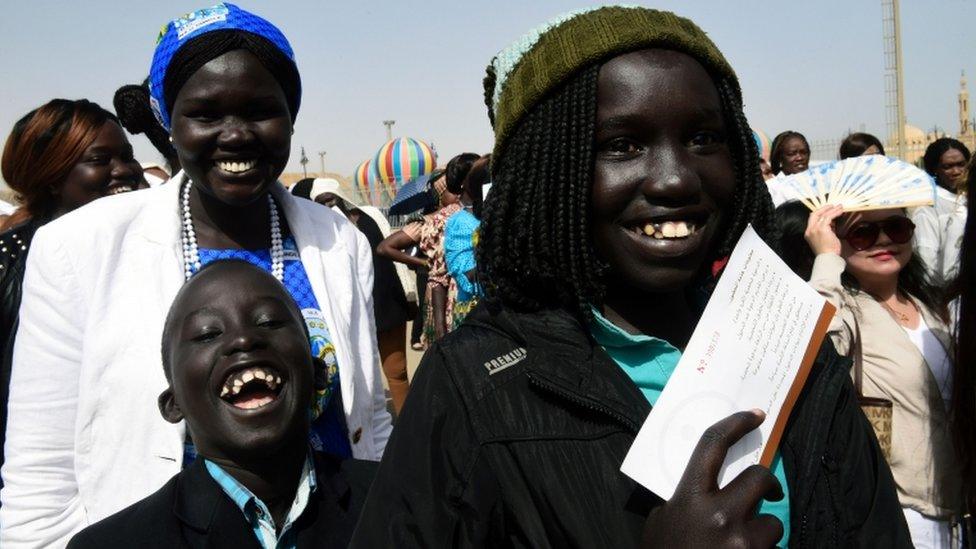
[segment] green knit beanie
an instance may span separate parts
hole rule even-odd
[[[497,161],[511,132],[525,115],[550,92],[569,79],[579,70],[619,54],[647,48],[662,48],[683,52],[697,59],[715,79],[728,79],[741,103],[741,93],[735,73],[716,46],[699,27],[689,20],[668,12],[639,7],[619,6],[606,6],[568,13],[552,20],[533,30],[499,53],[488,67],[484,82],[486,102],[495,133],[493,162]]]

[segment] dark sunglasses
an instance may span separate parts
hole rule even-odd
[[[894,216],[877,222],[859,222],[849,229],[843,238],[857,251],[862,251],[871,247],[876,243],[882,231],[886,234],[891,241],[896,244],[903,244],[910,241],[914,233],[915,225],[909,218],[901,216]]]

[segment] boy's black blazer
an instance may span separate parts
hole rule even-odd
[[[198,459],[190,466],[175,476],[155,493],[125,509],[84,529],[74,536],[68,545],[69,549],[106,548],[209,548],[260,549],[260,544],[240,510],[207,471],[202,459]],[[340,461],[331,455],[316,453],[315,458],[317,487],[300,519],[291,527],[297,531],[297,547],[345,548],[348,544],[377,465],[373,462],[353,460]]]

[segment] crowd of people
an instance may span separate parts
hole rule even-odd
[[[87,100],[53,99],[17,120],[2,151],[2,175],[19,201],[0,221],[0,547],[39,547],[960,547],[972,545],[976,484],[976,219],[967,198],[976,186],[970,151],[957,139],[938,139],[925,152],[924,167],[938,186],[933,205],[853,212],[783,200],[778,183],[811,167],[811,147],[802,132],[782,131],[764,158],[744,114],[740,81],[721,51],[695,23],[665,11],[610,5],[574,12],[544,23],[488,61],[483,94],[495,140],[491,153],[461,153],[430,175],[427,208],[395,228],[380,209],[351,200],[336,179],[304,179],[287,190],[280,182],[303,95],[296,55],[283,32],[268,20],[229,3],[174,18],[161,31],[145,82],[119,87],[113,113]],[[619,471],[621,463],[682,356],[733,247],[749,225],[837,309],[769,467],[752,466],[720,488],[718,476],[729,449],[766,419],[759,411],[735,412],[703,433],[672,498],[664,501]],[[854,132],[841,143],[839,159],[886,153],[880,139]],[[150,139],[163,163],[139,163],[125,132]],[[407,343],[425,353],[412,381],[407,376]],[[871,406],[891,410],[887,428],[868,421]]]

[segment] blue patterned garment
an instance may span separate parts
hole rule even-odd
[[[200,9],[184,15],[169,22],[160,30],[149,73],[148,86],[150,93],[150,103],[155,116],[162,126],[169,131],[171,122],[164,95],[164,83],[169,66],[178,50],[193,39],[207,33],[219,30],[237,30],[249,32],[266,39],[277,48],[293,63],[295,59],[294,53],[287,39],[278,28],[268,21],[231,3],[221,3],[212,7]],[[300,89],[295,111],[291,113],[294,120],[300,98]]]
[[[283,284],[300,308],[309,332],[312,354],[323,360],[327,369],[327,387],[318,393],[310,413],[313,421],[310,436],[310,444],[314,450],[330,453],[346,459],[352,456],[341,402],[338,366],[335,349],[325,320],[313,291],[293,237],[289,236],[283,240],[284,256],[284,276]],[[201,248],[197,251],[201,266],[217,261],[234,259],[246,261],[271,272],[271,257],[270,250],[213,249]],[[184,456],[184,467],[193,459],[187,453],[193,450],[188,448]]]
[[[449,218],[445,226],[444,241],[445,259],[448,272],[456,282],[458,290],[457,302],[466,302],[481,296],[481,289],[477,283],[468,279],[467,273],[476,267],[475,247],[477,238],[476,233],[481,223],[469,210],[461,210]]]

